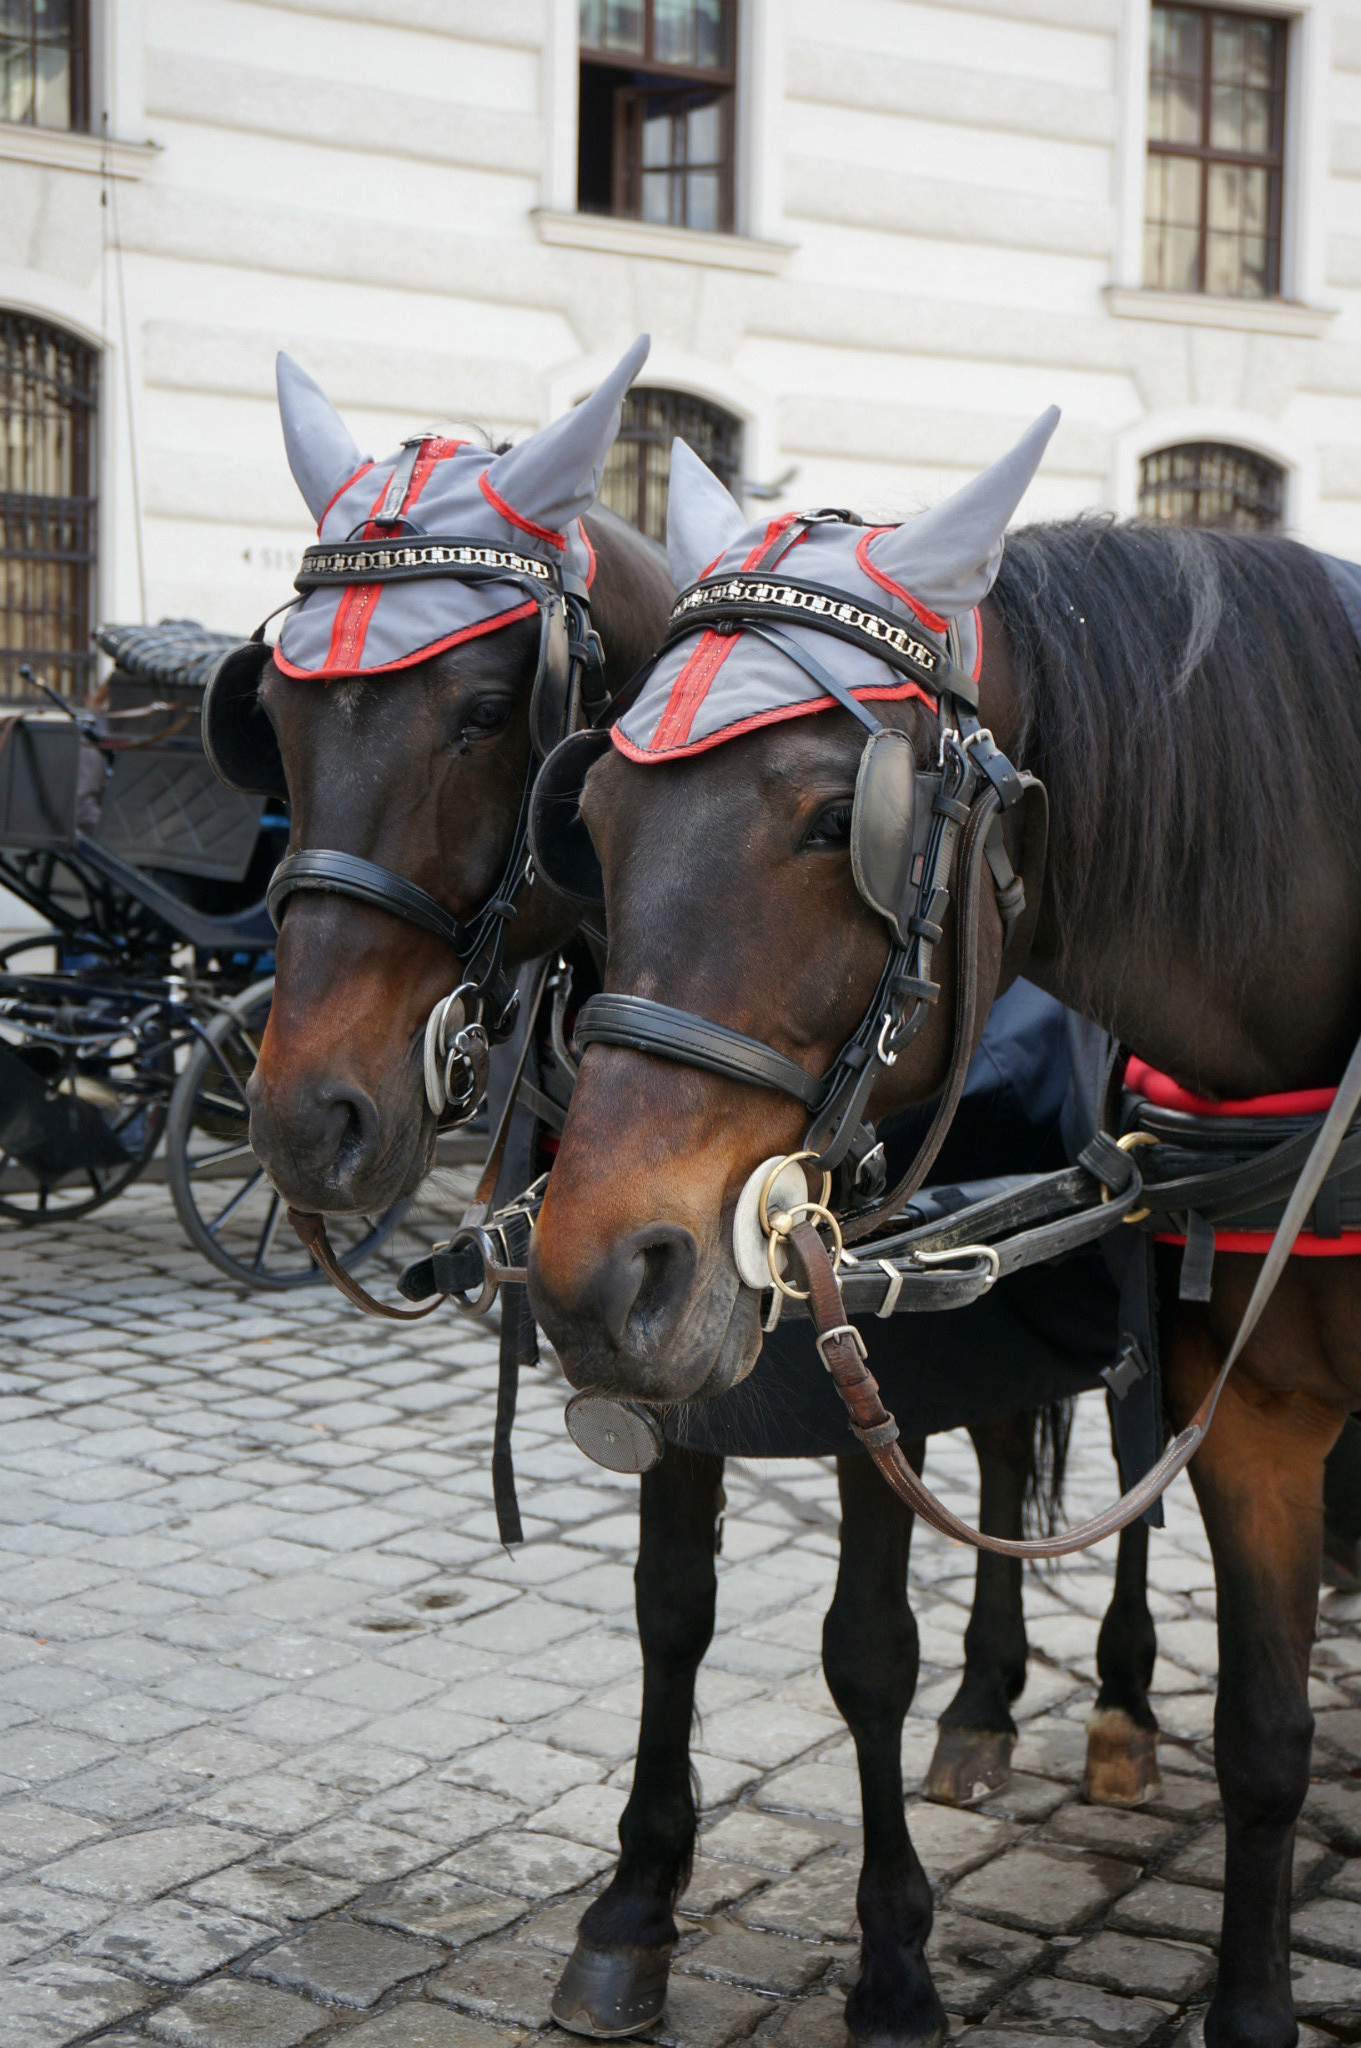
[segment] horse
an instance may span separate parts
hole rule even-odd
[[[292,805],[291,857],[342,853],[408,879],[469,928],[505,873],[532,759],[531,714],[541,639],[533,619],[513,619],[426,658],[365,673],[318,675],[297,658],[255,659],[243,710],[257,742],[274,746]],[[462,969],[440,932],[405,922],[379,901],[318,886],[288,895],[281,917],[275,998],[251,1086],[253,1145],[292,1207],[313,1211],[385,1205],[410,1193],[431,1163],[437,1123],[425,1103],[421,1064],[426,1019]],[[687,1878],[697,1824],[688,1761],[695,1677],[713,1630],[715,1532],[722,1507],[722,1452],[673,1442],[661,1466],[641,1480],[637,1608],[645,1668],[638,1762],[618,1874],[584,1921],[586,1949],[615,1967],[591,1992],[603,2026],[663,1992],[674,1899]],[[825,1638],[830,1684],[856,1736],[865,1797],[870,1872],[903,1802],[898,1744],[915,1668],[915,1633],[904,1592],[910,1518],[891,1515],[863,1456],[840,1457],[844,1563]],[[944,1714],[927,1790],[953,1801],[984,1798],[1005,1782],[1027,1658],[1019,1566],[1009,1559],[981,1558],[960,1692]],[[1155,1650],[1136,1531],[1115,1602],[1098,1643],[1104,1705],[1116,1728],[1092,1766],[1096,1796],[1137,1800],[1157,1782],[1147,1690]],[[594,563],[589,607],[605,653],[604,684],[614,697],[659,644],[675,592],[659,550],[599,508],[581,519]],[[366,498],[383,497],[384,471],[370,475],[318,392],[287,372],[282,387],[291,461],[324,524],[337,490],[359,473]],[[1035,1478],[1031,1419],[999,1407],[972,1417],[989,1527],[1017,1536]],[[518,892],[499,958],[507,971],[569,942],[580,912],[540,879]],[[887,1714],[875,1688],[880,1641],[902,1645]],[[799,1347],[784,1331],[780,1357]],[[819,1448],[840,1450],[839,1430]]]
[[[1026,976],[1200,1097],[1235,1100],[1336,1082],[1361,1029],[1361,688],[1357,642],[1324,561],[1294,540],[1082,518],[1000,536],[1010,512],[980,529],[978,497],[924,531],[845,528],[839,556],[816,520],[752,529],[711,477],[683,508],[671,563],[696,619],[585,780],[580,806],[602,864],[610,932],[607,990],[744,1035],[716,1071],[622,1029],[578,1030],[585,1054],[529,1257],[532,1305],[574,1386],[657,1403],[701,1403],[741,1380],[759,1351],[758,1298],[735,1265],[731,1225],[739,1194],[768,1159],[816,1142],[790,1083],[753,1085],[747,1050],[754,1038],[812,1078],[827,1074],[870,1013],[886,967],[885,896],[866,891],[856,819],[867,699],[850,657],[893,631],[977,702],[983,741],[1045,785],[1051,820],[1044,868],[1009,841],[1030,896]],[[1189,1471],[1215,1558],[1220,1662],[1214,1753],[1227,1827],[1219,1977],[1204,2029],[1208,2048],[1291,2048],[1296,2039],[1288,1968],[1291,1847],[1308,1780],[1313,1722],[1305,1689],[1320,1577],[1323,1462],[1361,1399],[1361,1270],[1355,1258],[1295,1257],[1245,1348]],[[940,2039],[943,2020],[923,1956],[932,1903],[916,1854],[894,1826],[879,1948],[866,1924],[866,1970],[891,1962],[891,1998],[848,2004],[850,2025],[914,2047]],[[1159,1328],[1167,1416],[1182,1428],[1218,1372],[1262,1262],[1248,1253],[1220,1251],[1207,1302],[1179,1299],[1179,1251],[1158,1244]],[[951,1021],[963,980],[953,909],[937,924],[927,915],[935,981],[922,1028],[875,1071],[872,1118],[933,1096],[952,1067]],[[941,698],[879,665],[874,721],[908,737],[919,777],[942,758]],[[982,888],[977,926],[981,1017],[1003,968],[1005,891]],[[844,596],[842,634],[808,631],[801,666],[794,627],[748,635],[779,604],[807,606]],[[734,575],[746,615],[698,643],[706,591]],[[944,630],[962,614],[975,624],[971,679]]]

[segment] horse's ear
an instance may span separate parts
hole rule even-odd
[[[974,608],[990,590],[1000,566],[1005,529],[1035,473],[1060,417],[1058,407],[1049,407],[1010,452],[944,502],[900,526],[876,536],[868,551],[874,566],[906,589],[923,604],[948,618]]]
[[[276,366],[278,401],[288,463],[312,517],[318,521],[338,489],[362,466],[363,460],[355,442],[321,387],[287,353],[279,352]]]
[[[649,354],[650,336],[641,336],[589,398],[492,462],[486,472],[485,483],[521,517],[559,532],[591,507],[598,493],[609,451],[619,431],[623,398]]]
[[[672,443],[668,498],[666,544],[671,576],[682,591],[698,580],[704,569],[724,553],[747,525],[743,513],[723,484],[679,436]]]

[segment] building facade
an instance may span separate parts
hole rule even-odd
[[[657,528],[671,431],[684,431],[753,505],[849,504],[883,519],[910,514],[995,456],[1052,400],[1064,419],[1021,516],[1052,517],[1092,508],[1281,528],[1361,559],[1361,0],[1256,0],[1243,10],[1123,0],[86,0],[11,0],[0,36],[0,389],[4,405],[4,662],[39,656],[64,689],[89,687],[84,637],[93,618],[185,616],[244,632],[284,598],[309,525],[284,463],[273,398],[272,357],[284,346],[324,383],[364,449],[380,455],[416,427],[462,422],[513,439],[580,398],[641,328],[655,344],[608,489],[622,511]]]

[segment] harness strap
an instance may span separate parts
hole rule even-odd
[[[309,890],[347,895],[394,914],[446,940],[460,958],[468,951],[473,937],[470,930],[444,908],[430,892],[393,871],[357,856],[327,849],[310,849],[286,856],[274,872],[267,891],[267,907],[277,930],[284,905],[292,894]]]
[[[942,1504],[911,1468],[896,1445],[897,1427],[866,1364],[863,1339],[845,1320],[845,1310],[830,1257],[811,1220],[795,1223],[786,1240],[806,1280],[809,1310],[819,1334],[818,1347],[852,1418],[852,1427],[894,1491],[937,1532],[982,1549],[1025,1559],[1055,1558],[1088,1548],[1142,1516],[1186,1465],[1203,1442],[1231,1369],[1243,1352],[1284,1271],[1296,1238],[1305,1225],[1319,1190],[1361,1104],[1361,1045],[1358,1041],[1275,1234],[1223,1364],[1195,1414],[1143,1479],[1101,1514],[1058,1536],[1028,1540],[997,1539],[972,1528]]]
[[[581,1007],[574,1034],[578,1046],[607,1043],[679,1061],[723,1076],[791,1095],[812,1109],[824,1098],[825,1082],[762,1042],[692,1013],[646,999],[622,994],[597,994]]]

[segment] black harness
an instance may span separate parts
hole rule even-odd
[[[1028,801],[1044,815],[1043,786],[1014,768],[978,721],[978,685],[945,653],[889,615],[820,586],[770,574],[780,556],[814,520],[850,520],[851,514],[814,514],[782,532],[767,559],[752,571],[702,580],[678,600],[659,656],[701,626],[718,632],[752,632],[790,659],[824,692],[869,730],[856,781],[851,833],[852,868],[861,897],[889,924],[890,949],[870,1007],[826,1074],[818,1078],[760,1040],[652,999],[616,994],[595,995],[583,1006],[575,1030],[576,1043],[624,1046],[792,1096],[812,1113],[801,1148],[827,1171],[849,1163],[852,1202],[883,1215],[881,1158],[864,1116],[877,1082],[918,1035],[940,993],[932,960],[955,889],[960,842],[972,826],[982,826],[982,843],[1009,943],[1018,933],[1026,898],[1003,841],[1001,815]],[[908,736],[885,723],[782,628],[807,625],[865,649],[937,697],[937,766],[919,771]],[[954,1059],[961,1078],[971,1049],[958,1015]],[[889,1199],[895,1205],[916,1185],[910,1174]],[[924,1175],[934,1150],[914,1163]]]
[[[426,889],[378,863],[332,849],[310,848],[289,854],[275,870],[266,896],[277,929],[291,897],[306,890],[339,894],[373,905],[444,939],[460,961],[464,980],[431,1016],[426,1043],[427,1094],[433,1111],[447,1128],[473,1115],[484,1093],[489,1045],[505,1039],[514,1026],[518,999],[503,969],[506,933],[531,870],[528,853],[529,799],[539,764],[580,721],[597,715],[606,702],[601,644],[591,625],[587,585],[565,568],[474,538],[413,533],[409,535],[308,547],[294,585],[300,594],[336,584],[399,582],[438,576],[474,583],[492,580],[517,584],[539,609],[540,641],[530,705],[531,757],[508,856],[497,886],[472,920],[459,921]],[[288,798],[277,737],[258,699],[259,678],[270,655],[261,626],[249,642],[225,655],[204,692],[203,745],[221,780],[236,789]]]

